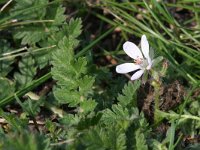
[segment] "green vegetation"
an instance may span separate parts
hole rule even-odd
[[[112,150],[145,150],[149,149],[164,150],[195,150],[200,149],[200,16],[200,4],[198,0],[167,1],[155,0],[138,0],[134,1],[128,0],[47,0],[1,0],[0,5],[0,150],[60,150],[65,149]],[[143,74],[142,78],[134,81],[129,80],[132,73],[122,75],[116,73],[116,66],[128,62],[134,63],[124,52],[123,45],[126,41],[130,41],[141,47],[140,41],[141,35],[146,35],[150,46],[150,57],[154,57],[153,67]],[[137,59],[136,64],[143,60]]]

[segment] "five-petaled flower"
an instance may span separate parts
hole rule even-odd
[[[117,66],[116,68],[116,72],[121,74],[125,74],[133,71],[137,71],[131,76],[131,80],[134,80],[139,79],[146,70],[150,70],[152,66],[152,61],[149,55],[149,44],[145,35],[142,35],[141,40],[141,52],[140,49],[133,43],[128,41],[123,44],[123,49],[128,56],[134,59],[134,62],[132,63],[125,63]]]

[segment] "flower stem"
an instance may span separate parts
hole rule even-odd
[[[155,104],[154,111],[154,121],[155,123],[159,122],[159,114],[157,113],[158,111],[156,110],[159,110],[159,103],[160,93],[162,82],[161,83],[160,78],[157,72],[153,72],[154,79],[151,84],[154,88],[154,100]]]

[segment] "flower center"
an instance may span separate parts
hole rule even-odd
[[[138,58],[134,60],[134,63],[138,65],[141,65],[143,62],[143,58],[139,58],[139,56],[136,57]]]

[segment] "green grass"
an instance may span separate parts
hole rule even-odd
[[[152,1],[151,5],[146,2],[129,2],[121,4],[120,5],[116,2],[104,1],[103,8],[105,7],[115,18],[114,20],[110,20],[101,15],[96,14],[96,16],[112,25],[118,25],[121,29],[127,33],[133,34],[135,36],[141,36],[142,34],[146,34],[151,42],[151,46],[157,51],[158,51],[168,59],[176,68],[181,73],[183,77],[185,77],[193,83],[197,83],[198,78],[194,78],[194,74],[198,74],[199,73],[198,69],[193,70],[189,71],[184,68],[191,68],[186,64],[189,64],[198,68],[200,64],[199,49],[187,45],[199,45],[198,35],[196,39],[195,37],[199,32],[200,27],[198,26],[189,28],[186,26],[184,26],[184,22],[180,25],[176,19],[169,13],[167,9],[168,3]],[[177,62],[172,55],[175,53],[184,59],[184,61],[180,63]],[[193,22],[198,23],[198,19],[194,14]],[[136,19],[138,12],[141,16],[141,20]],[[180,38],[185,36],[185,38],[190,40],[185,41]],[[173,30],[169,28],[170,25],[174,27]],[[197,10],[193,9],[194,13],[197,13]],[[140,10],[143,9],[143,11],[137,12],[137,10]],[[152,10],[150,6],[154,8]],[[128,12],[124,10],[130,10]],[[157,17],[161,15],[163,17]],[[184,63],[184,66],[181,64]],[[146,13],[142,12],[146,11]]]

